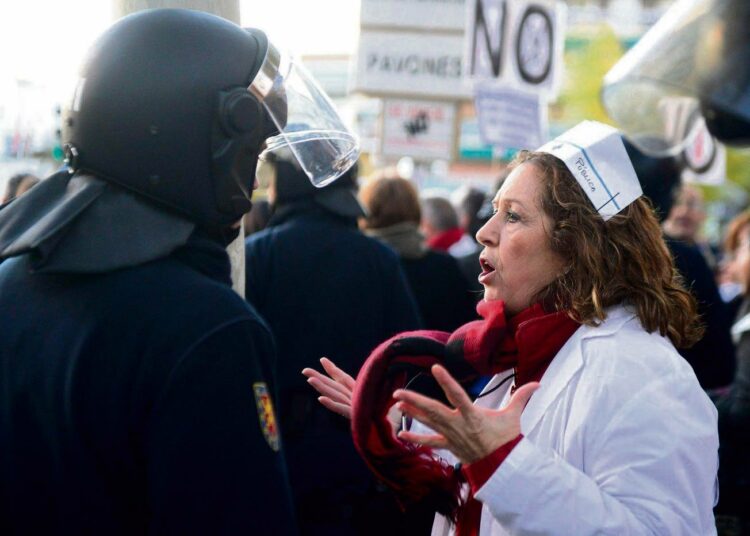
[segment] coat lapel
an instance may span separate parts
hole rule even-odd
[[[528,434],[534,430],[550,405],[566,387],[577,372],[583,365],[583,354],[582,349],[583,341],[590,338],[606,336],[620,329],[623,324],[635,316],[624,307],[619,306],[608,310],[606,319],[599,327],[581,326],[563,346],[547,368],[540,382],[540,386],[531,398],[521,417],[521,429],[524,434]]]
[[[581,348],[582,340],[587,329],[584,325],[576,331],[573,335],[563,346],[547,368],[540,382],[540,386],[532,396],[521,417],[521,429],[526,436],[534,429],[550,404],[555,400],[574,375],[581,367],[583,363]]]

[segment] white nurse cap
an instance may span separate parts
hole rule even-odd
[[[561,159],[576,179],[596,209],[605,221],[612,217],[642,195],[642,190],[636,174],[617,129],[595,121],[583,121],[537,150],[551,154]]]

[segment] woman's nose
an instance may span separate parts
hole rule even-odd
[[[475,238],[482,246],[491,246],[497,243],[497,228],[497,223],[494,222],[496,216],[492,216],[477,232]]]

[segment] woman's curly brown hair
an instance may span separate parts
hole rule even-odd
[[[539,297],[543,302],[553,304],[556,310],[567,310],[575,320],[588,325],[599,325],[606,317],[605,308],[622,303],[631,306],[648,333],[658,330],[661,335],[668,336],[676,347],[690,347],[702,337],[703,328],[699,321],[695,299],[685,288],[662,236],[661,229],[650,204],[643,196],[605,222],[561,160],[547,153],[522,151],[511,164],[513,168],[526,163],[536,167],[544,178],[541,197],[541,208],[555,223],[549,234],[552,249],[564,260],[566,267],[561,275],[541,292]]]

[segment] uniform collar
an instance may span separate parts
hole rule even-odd
[[[311,217],[316,219],[337,222],[346,226],[356,228],[357,224],[356,218],[342,216],[327,209],[317,203],[312,199],[303,199],[295,201],[281,204],[275,207],[271,218],[268,227],[277,226],[300,217]]]
[[[90,175],[72,175],[65,168],[44,180],[34,188],[0,210],[0,259],[29,254],[34,271],[53,273],[101,273],[140,264],[166,256],[185,243],[195,228],[195,224],[130,192]]]

